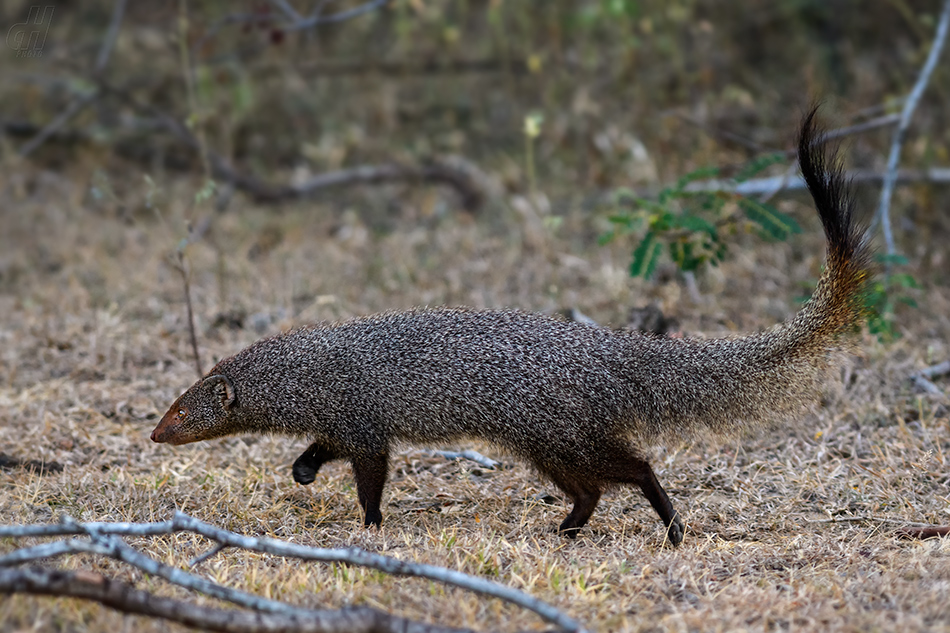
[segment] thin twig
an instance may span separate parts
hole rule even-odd
[[[903,107],[898,128],[893,137],[882,189],[880,203],[875,222],[881,222],[886,248],[886,253],[891,256],[896,253],[890,219],[890,203],[897,176],[897,168],[901,150],[911,118],[924,91],[943,48],[950,22],[950,0],[945,0],[930,52],[917,80]]]
[[[330,24],[335,24],[355,18],[380,8],[392,0],[372,0],[362,5],[343,11],[325,16],[318,10],[311,14],[307,19],[294,23],[282,28],[286,31],[293,31],[309,29],[319,25]]]
[[[498,468],[501,464],[493,459],[489,458],[474,450],[467,449],[462,451],[454,451],[440,450],[426,451],[432,454],[437,455],[447,460],[460,460],[464,459],[472,461],[485,468],[492,469]]]
[[[740,183],[727,179],[714,179],[691,182],[685,187],[684,191],[692,193],[709,192],[707,193],[726,192],[749,196],[769,193],[784,182],[783,190],[805,190],[805,184],[800,176],[787,178],[783,175],[746,180]],[[897,182],[928,182],[936,184],[950,184],[950,168],[930,168],[921,170],[897,170]],[[881,182],[885,177],[884,173],[865,170],[857,170],[846,173],[846,179],[855,184]]]
[[[131,548],[115,535],[90,534],[91,540],[73,539],[47,544],[58,547],[50,549],[56,553],[46,556],[38,556],[43,553],[42,546],[31,547],[36,560],[43,558],[50,558],[72,553],[89,553],[103,555],[129,564],[151,575],[159,577],[179,586],[247,608],[264,613],[292,613],[296,611],[296,607],[218,584],[193,574],[161,563]]]
[[[760,197],[759,201],[763,203],[769,202],[770,200],[780,192],[788,187],[789,180],[794,176],[798,168],[797,164],[793,162],[788,167],[783,174],[780,180],[775,187],[765,193]]]
[[[153,117],[177,139],[207,159],[210,166],[212,178],[230,183],[236,188],[252,196],[256,201],[270,203],[306,197],[320,190],[337,186],[404,181],[429,182],[448,185],[454,188],[460,196],[463,208],[473,212],[483,203],[483,194],[475,179],[465,170],[440,162],[420,166],[389,164],[360,166],[321,174],[299,185],[282,185],[269,183],[250,175],[240,173],[221,156],[210,149],[203,149],[203,145],[182,122],[149,103],[143,103],[128,93],[102,81],[100,85],[103,92],[114,95],[133,108],[146,113]]]
[[[909,523],[904,520],[885,517],[865,516],[857,516],[853,517],[834,517],[827,519],[806,519],[805,523],[818,524],[847,523],[864,522],[894,523],[896,524],[911,525],[923,527],[927,525],[922,523]]]
[[[177,261],[177,268],[182,278],[187,312],[187,319],[190,339],[196,370],[199,378],[204,375],[202,368],[198,347],[190,289],[190,284],[189,273],[184,255],[184,249],[188,242],[186,238],[176,251]]]
[[[950,361],[944,361],[942,362],[931,366],[914,373],[917,375],[927,378],[933,378],[945,375],[950,373]]]
[[[875,129],[895,124],[900,120],[900,114],[892,113],[875,118],[861,123],[825,132],[817,136],[813,142],[815,146],[820,146],[831,141],[866,132]],[[706,131],[710,136],[717,137],[735,143],[753,151],[761,153],[767,152],[766,148],[752,140],[728,131],[711,128],[699,121],[685,114],[677,113],[679,118]],[[797,147],[783,152],[786,157],[792,158],[797,155]]]
[[[934,383],[930,379],[950,373],[950,361],[943,362],[910,374],[909,378],[914,384],[923,390],[934,395],[945,396],[944,392]]]
[[[941,538],[950,535],[950,526],[938,526],[937,525],[922,527],[907,527],[896,530],[894,534],[900,538],[908,539],[923,540],[933,538]]]
[[[179,55],[182,73],[185,81],[187,101],[190,116],[194,121],[195,132],[192,136],[204,171],[205,181],[209,180],[213,177],[208,155],[204,122],[200,116],[195,87],[195,80],[187,43],[189,23],[187,0],[179,0],[178,28],[179,32]]]
[[[95,90],[87,94],[77,97],[58,115],[33,137],[20,148],[18,153],[22,157],[28,156],[66,124],[98,98],[99,92]]]
[[[862,133],[875,129],[892,125],[896,123],[900,120],[900,115],[894,113],[885,115],[857,124],[824,132],[814,142],[822,144],[845,137]],[[791,150],[792,155],[796,155],[798,150]]]
[[[285,16],[294,21],[298,21],[302,19],[302,17],[290,3],[285,0],[271,0],[271,4],[277,7],[285,14]]]
[[[828,131],[821,134],[816,137],[813,142],[813,146],[817,147],[832,141],[859,134],[876,129],[893,125],[898,123],[900,119],[900,115],[896,113],[891,113],[860,123]],[[784,153],[786,157],[792,158],[797,156],[798,151],[796,147],[785,151]]]
[[[207,551],[191,560],[188,564],[189,567],[195,567],[207,560],[226,548],[225,545],[218,543]]]
[[[27,157],[52,136],[99,97],[100,90],[96,89],[86,94],[78,96],[58,115],[44,127],[32,138],[21,147],[18,152],[21,157]],[[118,33],[127,0],[117,0],[114,7],[111,21],[97,56],[94,68],[94,74],[99,75],[103,73],[111,55]]]
[[[116,0],[109,26],[98,54],[94,68],[95,74],[100,74],[104,71],[109,60],[119,33],[119,29],[126,8],[127,0]]]
[[[738,134],[718,128],[714,128],[691,116],[682,112],[674,112],[675,116],[686,122],[703,130],[709,136],[733,143],[757,153],[765,151],[765,148],[759,143]]]
[[[318,26],[340,23],[360,16],[380,8],[392,0],[373,0],[351,9],[328,15],[322,15],[326,2],[319,2],[309,16],[304,18],[288,3],[282,0],[272,0],[272,4],[277,6],[287,21],[281,20],[279,15],[260,10],[249,13],[234,13],[223,16],[210,25],[203,36],[196,41],[192,48],[193,55],[199,53],[208,41],[217,36],[223,27],[233,24],[265,25],[283,32],[292,32],[312,29]]]

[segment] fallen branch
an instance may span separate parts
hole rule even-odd
[[[950,361],[943,362],[910,374],[909,378],[916,386],[929,393],[936,395],[945,395],[943,391],[937,386],[930,379],[950,373]]]
[[[828,131],[817,136],[814,140],[814,146],[820,146],[831,141],[866,132],[875,129],[892,125],[898,123],[900,119],[900,114],[888,114],[864,122]],[[711,127],[694,118],[682,113],[675,113],[679,118],[698,127],[714,138],[718,138],[741,146],[758,153],[764,153],[768,150],[755,141],[729,131]],[[794,158],[798,153],[797,147],[781,152],[788,158]]]
[[[94,90],[86,94],[75,97],[69,105],[17,151],[22,158],[28,156],[47,140],[55,135],[58,131],[99,97],[99,90]],[[93,71],[97,75],[101,75],[106,68],[118,36],[119,27],[124,15],[127,0],[118,0],[115,4],[109,27],[101,45],[96,60]]]
[[[894,255],[896,251],[889,217],[890,203],[897,176],[897,167],[901,150],[912,115],[921,97],[943,48],[950,25],[950,0],[945,0],[931,49],[918,78],[902,109],[899,125],[894,135],[889,155],[881,193],[880,204],[874,221],[881,223],[885,241],[887,255]]]
[[[160,618],[195,628],[232,633],[317,633],[335,631],[386,633],[408,632],[421,633],[454,633],[463,631],[458,629],[428,625],[392,615],[367,607],[351,607],[338,610],[310,610],[296,609],[292,614],[260,613],[229,610],[200,606],[184,601],[156,596],[109,577],[87,571],[71,572],[37,568],[22,569],[0,569],[0,593],[10,594],[19,593],[72,597],[98,602],[122,612]]]
[[[950,374],[950,361],[945,361],[919,371],[914,374],[927,378],[933,378],[945,375]]]
[[[77,552],[90,552],[115,558],[144,571],[184,587],[260,611],[289,614],[295,607],[219,585],[188,572],[157,562],[125,544],[118,535],[153,536],[185,531],[198,534],[216,542],[215,550],[197,558],[196,563],[205,560],[225,547],[235,547],[257,552],[312,561],[343,563],[366,567],[394,575],[424,578],[460,588],[485,596],[497,598],[529,610],[566,631],[584,632],[581,625],[554,607],[518,590],[487,580],[456,571],[429,565],[406,562],[351,547],[334,549],[307,547],[265,537],[248,537],[215,527],[177,511],[171,521],[152,523],[80,523],[66,516],[58,524],[49,524],[0,526],[0,537],[74,536],[85,535],[90,539],[67,539],[16,550],[0,557],[0,567],[15,565]]]
[[[39,460],[22,460],[0,452],[0,469],[6,469],[23,468],[41,474],[60,472],[63,470],[63,465],[55,461],[46,462]]]
[[[693,182],[687,185],[684,190],[693,193],[706,192],[710,193],[721,192],[733,193],[745,196],[757,195],[771,192],[778,187],[785,190],[805,190],[805,183],[800,176],[787,177],[779,176],[751,179],[740,183],[727,179],[713,179]],[[922,170],[898,170],[896,178],[897,182],[928,182],[936,184],[950,184],[950,168],[931,168]],[[863,170],[856,170],[846,174],[846,178],[855,183],[881,183],[887,175],[881,173]]]
[[[252,175],[243,174],[230,165],[226,159],[211,150],[205,152],[213,178],[226,182],[250,195],[258,202],[271,203],[305,197],[323,189],[339,186],[358,184],[374,184],[399,181],[426,182],[449,185],[459,193],[463,207],[470,211],[476,210],[482,203],[482,192],[471,175],[464,170],[450,165],[436,162],[428,165],[415,166],[392,164],[356,167],[322,174],[298,185],[282,185],[265,182]],[[200,154],[203,150],[201,144],[188,127],[179,120],[148,103],[143,103],[125,91],[100,81],[101,90],[117,97],[131,107],[152,117],[175,138],[194,151]]]
[[[950,534],[950,526],[929,526],[925,527],[906,527],[895,531],[895,535],[901,538],[919,540],[942,537],[944,537]]]
[[[492,469],[500,467],[501,463],[485,456],[474,450],[469,449],[458,452],[454,451],[439,450],[427,451],[432,454],[437,455],[448,460],[459,460],[466,459],[474,462],[485,468]]]

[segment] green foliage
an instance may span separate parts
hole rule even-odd
[[[898,306],[905,305],[913,308],[917,307],[916,301],[908,295],[909,291],[921,288],[917,281],[910,273],[891,273],[883,276],[871,284],[865,299],[865,303],[868,314],[868,328],[871,333],[877,336],[880,341],[887,342],[892,341],[900,336],[896,325],[895,314]],[[907,258],[899,255],[882,255],[877,255],[876,259],[879,263],[889,266],[901,266],[907,264]]]
[[[200,205],[213,197],[216,190],[216,184],[214,180],[209,178],[205,182],[201,189],[196,192],[194,200],[195,205]]]
[[[793,218],[777,211],[773,206],[751,198],[744,197],[736,201],[748,219],[755,223],[766,236],[776,241],[784,241],[792,234],[801,232],[800,228]]]
[[[724,234],[734,231],[742,222],[742,217],[765,238],[780,241],[802,231],[795,220],[766,202],[724,191],[706,191],[690,190],[691,183],[721,176],[718,168],[707,167],[690,172],[659,192],[655,200],[638,196],[626,189],[617,190],[614,195],[614,211],[608,219],[614,227],[600,239],[603,244],[621,235],[644,233],[632,251],[631,276],[651,277],[664,250],[681,271],[696,271],[706,264],[718,265],[728,252]],[[773,154],[755,160],[744,167],[731,181],[738,184],[785,158],[780,154]]]

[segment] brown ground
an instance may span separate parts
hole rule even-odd
[[[939,398],[914,394],[906,374],[950,357],[950,287],[924,280],[919,309],[902,312],[899,341],[885,345],[867,335],[812,417],[755,436],[683,447],[674,439],[655,459],[657,472],[689,526],[679,549],[665,548],[658,518],[637,490],[610,492],[576,542],[553,533],[569,507],[558,491],[519,463],[498,472],[429,457],[408,446],[394,458],[381,533],[361,527],[351,475],[344,464],[330,464],[306,489],[292,482],[289,465],[307,443],[299,439],[239,437],[181,447],[151,444],[147,435],[170,402],[195,379],[184,316],[181,282],[168,259],[183,234],[183,200],[191,199],[196,183],[172,182],[164,193],[160,220],[130,194],[124,210],[86,198],[90,174],[37,172],[14,164],[2,176],[3,231],[0,244],[0,451],[21,459],[56,460],[64,471],[43,476],[22,468],[0,471],[0,523],[50,522],[64,513],[85,521],[150,521],[168,519],[176,507],[229,530],[319,546],[357,545],[406,560],[431,563],[489,577],[553,603],[597,631],[794,631],[950,630],[950,539],[904,542],[892,534],[901,524],[950,524],[950,412]],[[816,222],[804,204],[785,204],[801,219],[806,234],[767,249],[754,237],[742,237],[727,264],[699,278],[705,302],[696,306],[674,277],[651,284],[627,277],[628,244],[596,245],[601,220],[578,209],[557,225],[497,205],[481,217],[426,214],[441,193],[398,190],[381,194],[406,196],[415,215],[381,229],[355,209],[340,216],[321,204],[304,204],[278,212],[239,201],[215,220],[212,235],[222,257],[205,240],[188,248],[204,367],[260,337],[295,324],[405,307],[448,303],[547,310],[575,306],[603,323],[622,323],[629,307],[656,301],[690,333],[720,333],[762,328],[793,313],[804,285],[818,275],[822,245]],[[490,630],[540,629],[544,624],[530,613],[420,580],[397,580],[367,571],[286,561],[250,553],[224,552],[197,570],[215,581],[309,607],[367,604],[425,621]],[[77,601],[17,597],[0,600],[0,630],[152,631],[169,627]],[[185,593],[108,561],[78,555],[60,562],[66,567],[102,570],[164,595]],[[132,542],[160,560],[181,564],[207,547],[189,536]],[[241,330],[216,322],[216,315],[229,311],[246,315]],[[948,266],[944,248],[923,255],[932,269]],[[473,446],[504,460],[488,445]]]

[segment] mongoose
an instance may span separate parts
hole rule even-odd
[[[396,443],[443,443],[465,438],[485,439],[529,463],[571,497],[574,507],[558,529],[572,538],[587,523],[605,489],[618,484],[638,485],[666,526],[670,543],[680,544],[684,527],[645,456],[649,445],[705,431],[720,433],[793,415],[814,400],[829,369],[835,366],[843,336],[863,320],[863,289],[869,276],[869,252],[865,232],[853,218],[853,205],[839,167],[817,147],[813,110],[805,119],[799,142],[799,163],[827,238],[827,264],[812,298],[793,319],[770,330],[744,337],[704,340],[668,338],[615,330],[520,311],[441,308],[384,313],[331,325],[312,325],[262,340],[222,361],[177,399],[150,436],[153,441],[181,444],[243,432],[282,433],[307,437],[313,442],[293,465],[294,480],[310,484],[323,463],[342,458],[351,462],[366,526],[381,524],[380,503],[391,451]]]

